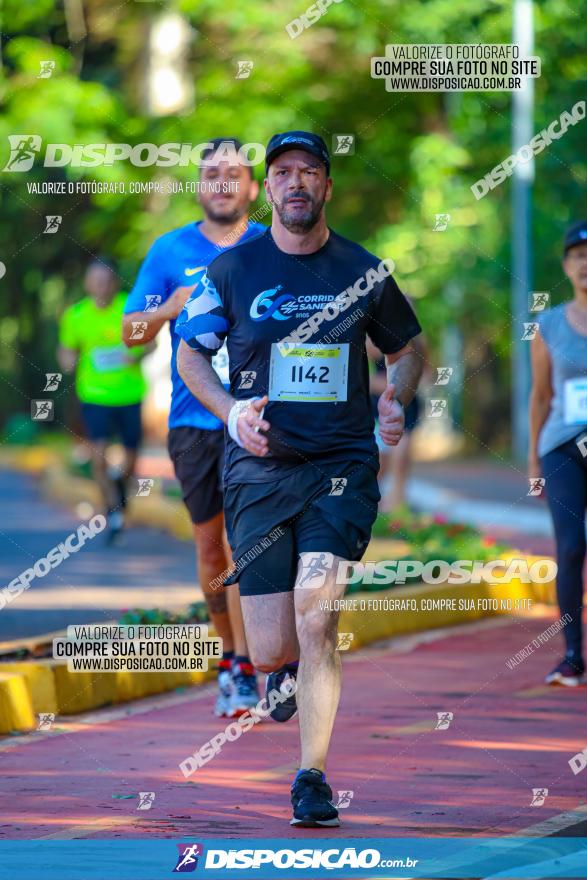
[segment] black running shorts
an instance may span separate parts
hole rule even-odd
[[[224,464],[224,430],[206,430],[185,426],[170,429],[168,437],[168,452],[173,463],[176,476],[181,486],[183,500],[194,524],[200,524],[208,521],[221,512],[223,503],[222,482],[222,472]]]
[[[380,498],[375,471],[363,463],[339,463],[311,461],[300,465],[281,479],[264,482],[229,485],[225,492],[225,514],[228,538],[232,548],[236,570],[224,583],[231,584],[239,581],[241,596],[288,592],[294,588],[299,555],[304,552],[329,553],[351,561],[360,561],[370,540],[372,526],[375,519]]]

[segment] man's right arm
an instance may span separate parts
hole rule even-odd
[[[237,402],[226,390],[212,366],[208,357],[192,348],[183,338],[179,346],[177,356],[177,368],[182,379],[193,395],[211,412],[227,425],[230,411]],[[270,424],[262,418],[262,412],[269,399],[265,397],[254,401],[238,415],[237,428],[238,436],[243,447],[252,454],[262,457],[268,453],[268,442],[264,432],[269,431]]]
[[[135,283],[126,301],[122,327],[122,340],[127,347],[139,346],[154,340],[164,323],[176,319],[193,290],[193,286],[175,288],[173,274],[168,270],[174,259],[173,241],[165,236],[156,240],[147,254],[141,266]],[[152,307],[155,302],[157,307]]]

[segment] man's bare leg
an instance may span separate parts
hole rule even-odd
[[[273,594],[242,596],[241,603],[247,640],[253,665],[262,672],[272,672],[298,659],[299,651],[296,631],[293,592],[282,592]]]
[[[223,640],[223,651],[229,652],[234,650],[234,641],[227,601],[226,590],[222,583],[223,579],[222,575],[227,569],[228,565],[223,538],[223,513],[218,515],[203,523],[193,524],[193,531],[197,553],[198,577],[204,594],[210,617],[217,634]]]
[[[300,649],[300,658],[297,681],[297,700],[300,724],[301,754],[301,768],[315,768],[323,772],[341,691],[341,665],[339,653],[336,649],[339,611],[324,610],[319,604],[342,598],[346,585],[335,583],[340,557],[334,556],[332,566],[327,572],[324,585],[317,588],[306,588],[298,585],[307,555],[313,558],[318,554],[305,554],[301,555],[294,592],[296,625]]]

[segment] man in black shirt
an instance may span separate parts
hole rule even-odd
[[[380,497],[377,484],[378,455],[369,395],[369,379],[365,340],[367,334],[386,356],[389,383],[379,402],[380,434],[385,443],[396,445],[403,432],[405,407],[413,397],[421,372],[421,358],[408,343],[422,331],[414,312],[392,278],[389,260],[380,260],[327,227],[323,205],[332,195],[329,154],[322,138],[311,133],[295,131],[273,136],[267,148],[265,189],[274,213],[270,230],[216,258],[186,304],[175,328],[182,338],[178,355],[179,372],[192,393],[228,426],[225,469],[225,517],[236,568],[228,582],[239,580],[245,627],[253,665],[268,673],[267,692],[281,697],[270,713],[276,721],[286,721],[300,709],[301,767],[292,785],[293,824],[306,827],[339,825],[338,814],[323,772],[340,693],[340,658],[336,650],[338,612],[327,610],[346,590],[337,576],[339,561],[361,559],[369,540]],[[231,392],[224,389],[210,365],[210,358],[227,339]]]

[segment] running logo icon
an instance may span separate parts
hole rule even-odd
[[[256,377],[256,371],[240,371],[240,379],[239,390],[248,390],[252,388]]]
[[[41,731],[50,730],[55,717],[55,713],[39,713],[38,717],[39,719],[37,730]]]
[[[54,234],[59,230],[62,220],[62,215],[50,215],[46,217],[46,225],[43,231],[45,233]]]
[[[531,340],[535,338],[538,327],[538,322],[523,322],[524,329],[522,337],[521,336],[522,341]]]
[[[172,873],[185,873],[195,871],[198,863],[198,858],[203,855],[203,848],[201,844],[176,844],[179,851],[177,863]]]
[[[527,494],[529,496],[540,496],[544,487],[545,483],[545,478],[529,478],[529,490]]]
[[[446,410],[447,400],[445,399],[429,399],[429,411],[428,415],[432,418],[440,418],[445,414]]]
[[[437,213],[435,216],[435,224],[432,231],[445,231],[448,227],[451,217],[451,215],[446,213]]]
[[[8,135],[11,152],[11,154],[3,171],[14,172],[24,172],[28,171],[32,168],[36,154],[39,152],[42,142],[41,137],[37,135]]]
[[[139,802],[136,810],[147,810],[151,809],[155,799],[155,792],[139,792]]]
[[[314,589],[322,587],[324,585],[328,571],[332,569],[334,558],[333,554],[328,552],[324,553],[310,553],[306,552],[301,556],[302,566],[302,570],[300,579],[296,586],[298,589]]]
[[[146,312],[152,312],[156,311],[161,303],[162,295],[154,294],[149,294],[145,296],[146,304],[144,310]]]
[[[54,407],[54,400],[31,400],[31,416],[33,421],[53,421],[54,415],[53,409]]]
[[[147,479],[139,479],[138,484],[137,497],[149,496],[154,484],[154,480],[149,478]]]
[[[534,312],[543,311],[549,303],[550,297],[549,292],[534,292],[530,293],[531,299],[529,311]]]
[[[438,730],[444,730],[449,728],[454,716],[453,712],[438,712],[437,715],[437,721],[435,729]]]
[[[339,632],[337,634],[337,643],[336,650],[341,651],[349,650],[355,633]]]
[[[349,807],[352,799],[354,795],[354,791],[351,790],[347,791],[338,791],[338,802],[334,805],[338,809],[344,809]]]
[[[437,367],[437,377],[434,383],[436,385],[447,385],[449,381],[453,374],[454,370],[452,367]]]
[[[43,391],[54,391],[58,390],[62,377],[62,373],[46,373],[46,383]]]
[[[55,61],[47,60],[49,61],[40,61],[40,71],[36,78],[50,78],[56,66]]]
[[[235,78],[240,79],[245,79],[249,77],[252,71],[254,65],[252,61],[248,61],[244,60],[242,61],[237,61],[237,72]]]
[[[132,321],[132,329],[130,337],[132,339],[141,339],[143,338],[148,326],[147,322],[140,322]]]
[[[290,315],[282,313],[287,305],[287,312],[295,311],[296,306],[294,297],[290,294],[282,294],[278,295],[280,290],[282,290],[282,285],[277,285],[275,288],[266,290],[257,295],[253,301],[250,308],[250,316],[252,320],[257,322],[266,320],[271,317],[277,320],[287,320]],[[263,307],[264,311],[259,311],[259,307]]]
[[[331,478],[331,489],[329,493],[330,496],[338,496],[342,495],[349,479],[342,477]]]
[[[545,800],[548,795],[548,788],[536,788],[531,790],[533,794],[530,806],[542,806],[545,802]]]
[[[354,135],[350,134],[334,134],[332,141],[332,151],[334,155],[354,155],[355,151],[355,142]]]

